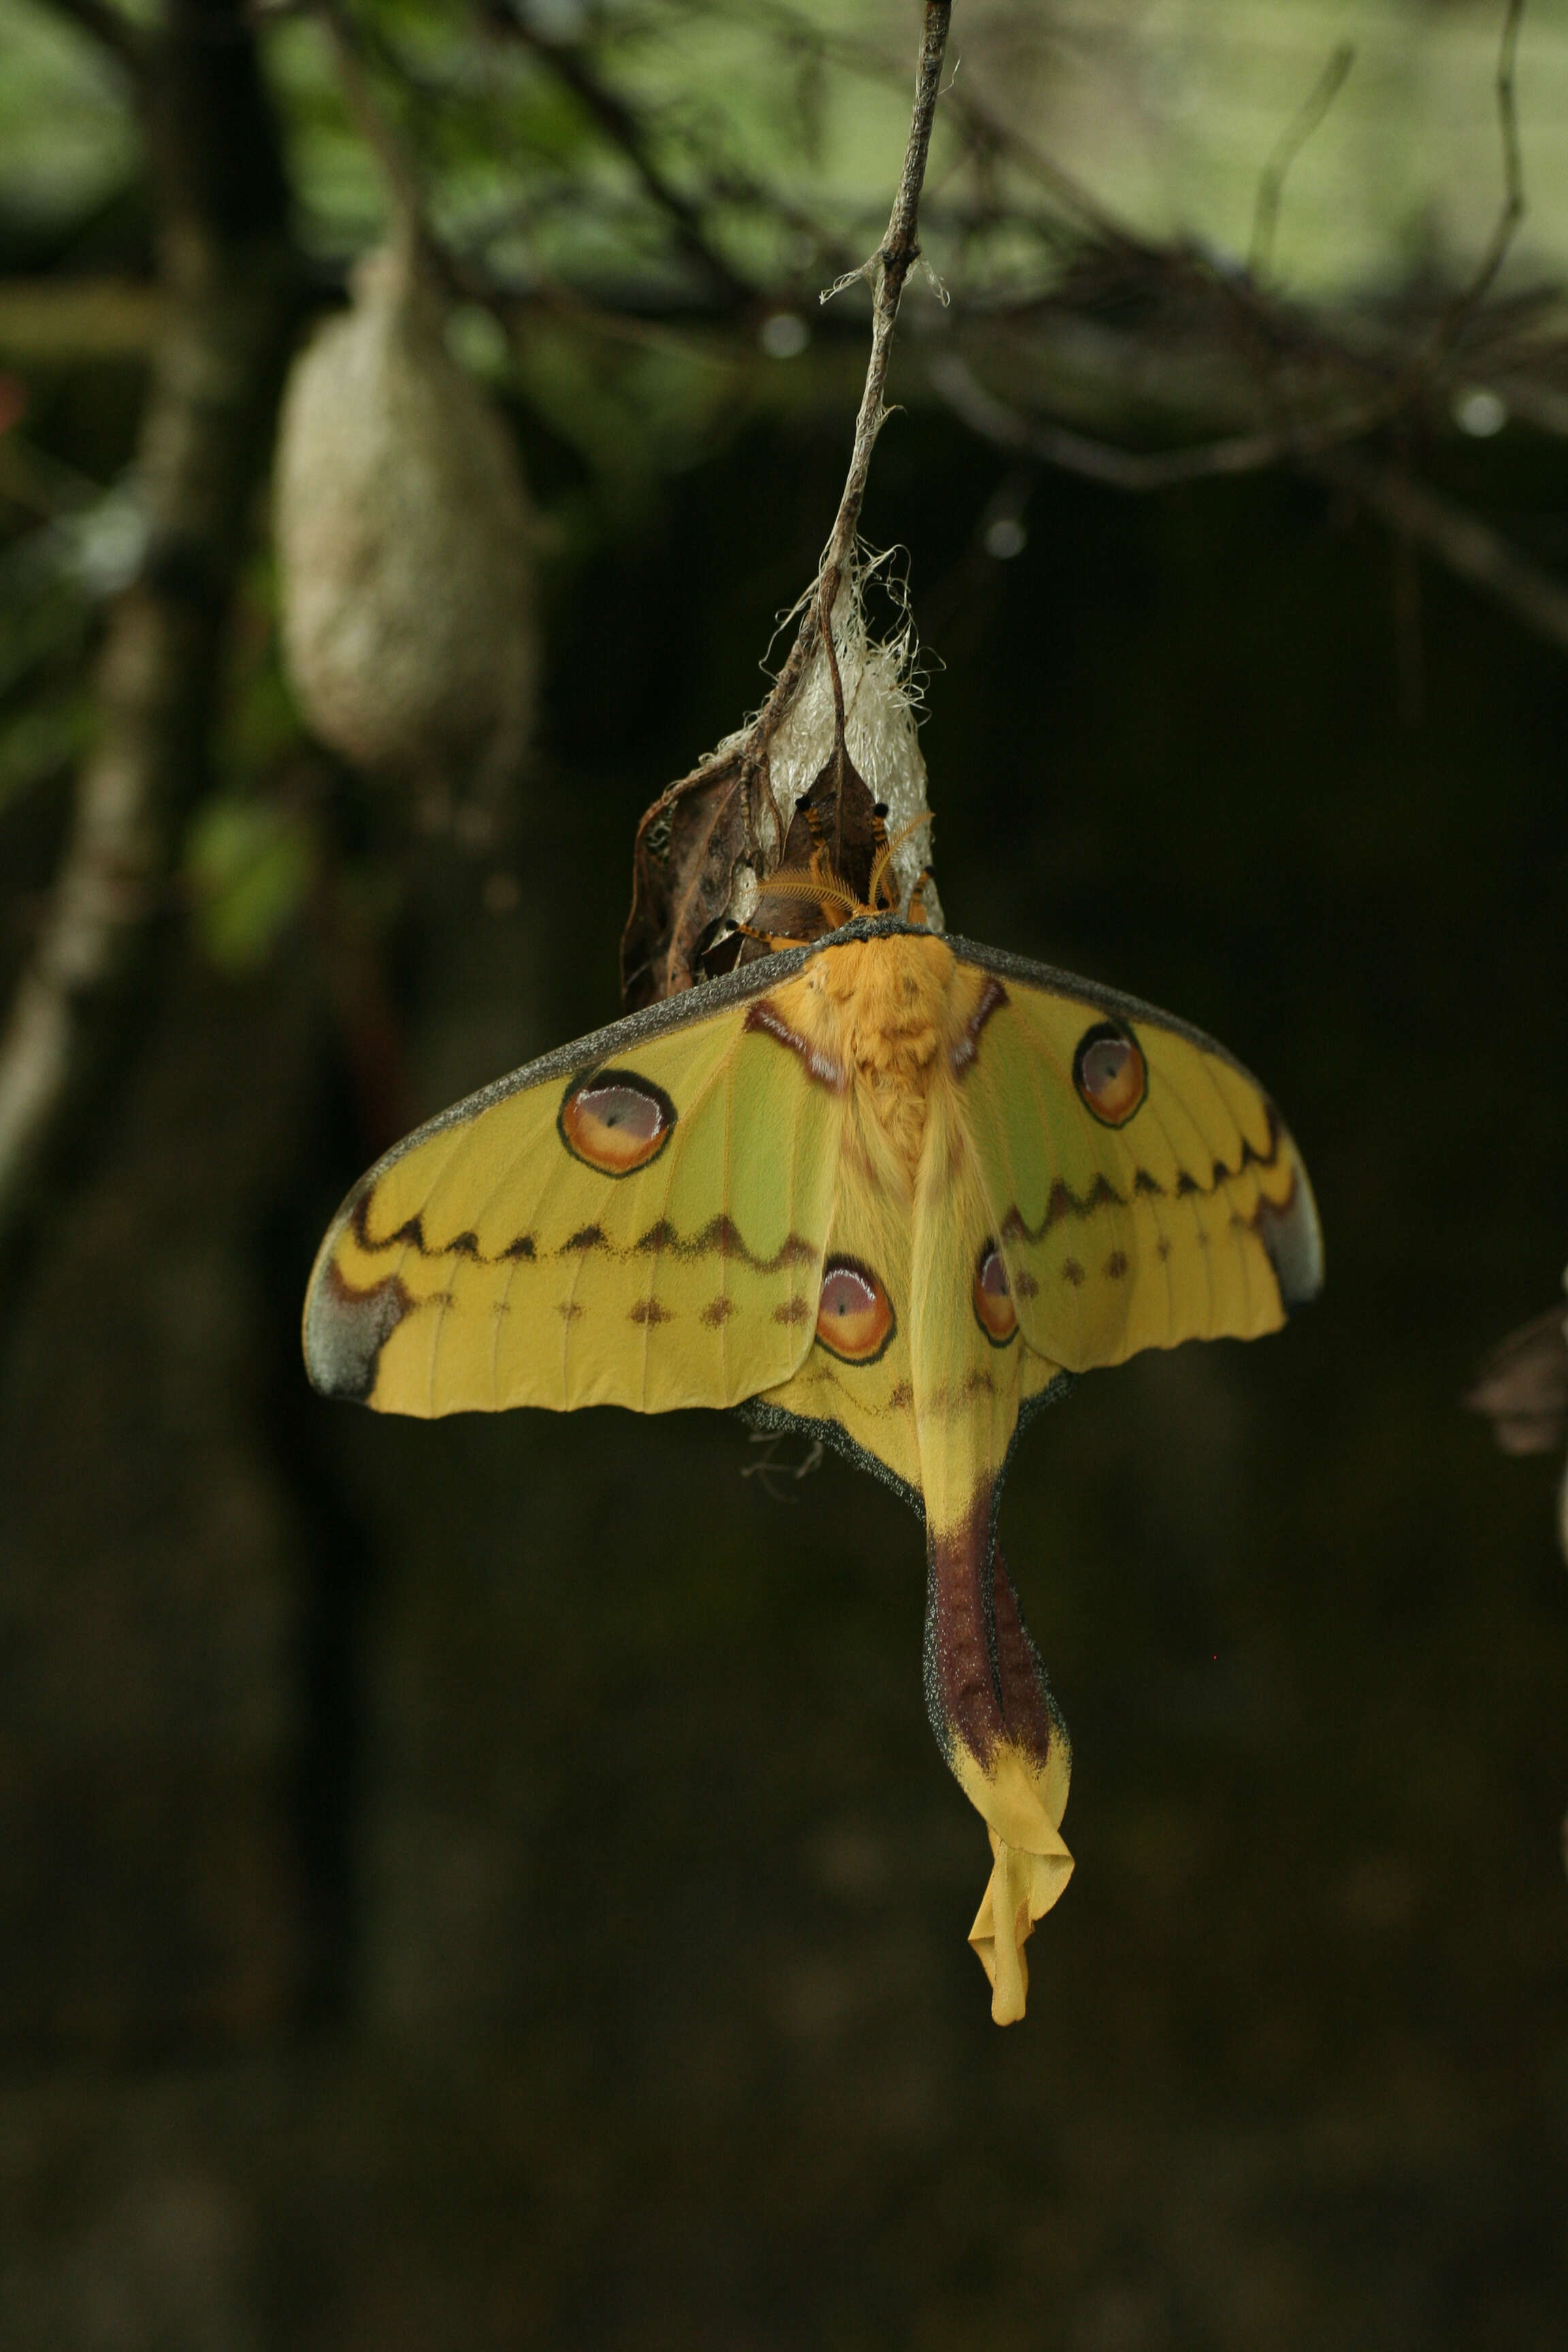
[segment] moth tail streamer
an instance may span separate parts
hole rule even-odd
[[[925,1672],[927,1707],[939,1745],[959,1784],[987,1824],[994,1869],[968,1937],[992,1987],[992,2017],[998,2025],[1019,2021],[1026,2013],[1028,1975],[1024,1948],[1035,1926],[1061,1896],[1075,1864],[1060,1832],[1070,1778],[1070,1744],[993,1531],[993,1499],[989,1491],[979,1496],[966,1523],[948,1536],[930,1532]]]
[[[1021,2021],[1026,2012],[1029,1972],[1024,1946],[1037,1923],[1058,1901],[1074,1867],[1071,1856],[1058,1840],[1058,1852],[1041,1855],[1013,1847],[987,1825],[994,1865],[968,1938],[981,1962],[992,1989],[992,2018],[1001,2026]]]

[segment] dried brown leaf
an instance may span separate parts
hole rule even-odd
[[[1568,1436],[1568,1344],[1563,1307],[1558,1304],[1510,1335],[1483,1360],[1473,1383],[1462,1400],[1466,1407],[1490,1418],[1497,1443],[1505,1453],[1519,1455],[1555,1451]]]
[[[698,960],[731,902],[740,867],[766,872],[778,859],[780,825],[769,782],[766,750],[757,748],[754,731],[668,789],[644,814],[635,843],[633,902],[622,942],[622,989],[626,1008],[631,1011],[686,989],[704,974]]]

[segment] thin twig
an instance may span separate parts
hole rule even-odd
[[[1290,169],[1305,144],[1321,123],[1346,80],[1355,58],[1354,46],[1347,42],[1336,46],[1303,105],[1282,135],[1258,182],[1247,271],[1255,285],[1260,285],[1269,270],[1285,181]]]
[[[710,243],[697,205],[668,179],[655,158],[643,126],[634,112],[598,79],[581,47],[544,37],[516,7],[493,12],[490,21],[526,46],[570,89],[606,137],[629,159],[646,192],[672,222],[679,243],[689,257],[698,263],[723,300],[733,305],[751,299],[753,291]]]
[[[494,289],[438,235],[431,223],[422,169],[415,151],[381,100],[366,62],[368,44],[363,31],[342,0],[307,0],[307,6],[323,26],[346,109],[380,168],[400,234],[408,240],[419,263],[453,299],[483,302],[507,325]]]
[[[432,226],[420,163],[407,141],[382,103],[366,66],[366,38],[342,0],[307,0],[327,35],[344,101],[357,129],[377,160],[400,221],[425,259],[453,297],[486,305],[510,335],[515,324],[508,305],[487,276],[444,240]],[[706,242],[696,208],[658,173],[636,116],[597,81],[578,51],[541,37],[510,8],[494,10],[489,20],[546,60],[605,129],[635,162],[645,187],[674,219],[682,247],[701,265],[725,302],[732,307],[754,299],[754,292]]]
[[[907,275],[919,256],[918,215],[951,16],[952,0],[927,0],[914,109],[902,173],[883,244],[874,260],[872,343],[847,480],[828,545],[824,579],[830,607],[854,545],[875,443],[886,415],[883,401],[893,331]]]
[[[1429,347],[1418,364],[1423,373],[1431,371],[1449,351],[1494,284],[1526,209],[1517,107],[1516,60],[1526,0],[1507,0],[1494,83],[1502,156],[1504,194],[1490,237],[1469,283],[1440,318]]]
[[[340,0],[311,0],[313,9],[326,33],[340,89],[355,126],[374,155],[395,206],[406,231],[434,253],[435,244],[426,226],[425,198],[419,170],[407,146],[380,102],[366,71],[358,31]]]
[[[99,679],[99,732],[76,778],[73,820],[48,902],[0,1030],[0,1254],[7,1260],[27,1234],[79,1122],[95,1117],[151,992],[139,985],[187,815],[208,778],[209,739],[233,587],[298,306],[298,261],[288,241],[284,170],[242,0],[216,0],[203,10],[171,9],[168,30],[150,54],[161,170],[154,174],[165,308],[138,444],[145,554],[109,614]],[[231,173],[243,176],[254,200],[242,232],[232,231]],[[221,107],[226,144],[206,136],[205,123]]]
[[[951,18],[952,0],[926,0],[912,118],[900,183],[882,244],[860,272],[873,282],[872,342],[844,489],[816,579],[801,602],[799,624],[791,649],[762,709],[742,737],[674,784],[644,814],[634,856],[633,903],[622,943],[623,988],[629,1003],[638,1003],[688,986],[698,977],[705,943],[728,910],[737,875],[745,866],[758,880],[777,869],[788,833],[768,769],[770,744],[791,708],[818,646],[826,646],[835,700],[837,772],[841,790],[846,768],[843,696],[832,636],[834,607],[854,565],[857,534],[874,445],[887,414],[884,399],[892,334],[905,282],[919,254],[919,209]],[[688,808],[691,815],[678,857],[671,843]]]
[[[1021,415],[987,391],[959,355],[944,352],[927,362],[927,376],[934,390],[973,432],[999,446],[1131,493],[1147,493],[1189,481],[1250,473],[1360,438],[1387,419],[1387,400],[1363,404],[1314,425],[1267,429],[1166,451],[1135,452],[1088,436],[1054,422]]]
[[[1463,300],[1467,311],[1477,308],[1490,290],[1525,212],[1522,160],[1518,124],[1516,79],[1517,54],[1526,0],[1508,0],[1495,81],[1503,166],[1504,197],[1490,241]]]
[[[1171,452],[1141,453],[1101,443],[1061,426],[1020,415],[980,385],[961,360],[947,354],[928,363],[928,378],[954,412],[981,436],[1011,452],[1032,457],[1127,493],[1146,494],[1185,481],[1252,472],[1282,463],[1357,499],[1395,532],[1426,549],[1453,573],[1506,605],[1540,635],[1568,647],[1568,586],[1521,552],[1479,517],[1400,469],[1374,465],[1344,445],[1365,435],[1370,421],[1348,416],[1317,428],[1245,436]]]
[[[901,175],[883,243],[866,268],[873,282],[872,342],[846,481],[814,593],[806,600],[795,643],[756,723],[754,751],[759,758],[788,709],[817,643],[824,614],[831,614],[851,561],[875,444],[887,413],[883,404],[893,331],[907,275],[921,253],[918,239],[919,207],[951,18],[952,0],[926,0],[913,112]]]
[[[1047,188],[1079,226],[1098,238],[1131,251],[1143,249],[1138,240],[1113,220],[1084,186],[1060,166],[1033,147],[984,104],[967,77],[952,79],[942,93],[951,113],[973,143],[1008,155]],[[778,37],[797,47],[808,49],[864,78],[885,83],[895,68],[888,54],[871,43],[807,18],[783,0],[742,0],[742,6],[722,11],[729,16],[770,22]]]
[[[1398,469],[1374,466],[1352,451],[1326,452],[1301,462],[1300,469],[1355,498],[1390,528],[1426,550],[1456,575],[1509,607],[1533,631],[1559,646],[1568,647],[1568,586],[1521,552],[1490,526],[1465,508]]]

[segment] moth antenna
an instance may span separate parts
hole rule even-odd
[[[889,856],[919,829],[932,821],[932,812],[926,808],[920,811],[901,827],[889,845]],[[927,867],[924,871],[929,873],[931,869]]]
[[[775,895],[796,899],[817,900],[840,906],[849,913],[865,911],[848,886],[831,867],[795,867],[780,868],[763,883],[762,896]]]
[[[785,934],[774,934],[761,929],[747,921],[738,920],[733,926],[733,932],[762,944],[770,953],[803,944],[799,940]]]

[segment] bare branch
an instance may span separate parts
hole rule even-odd
[[[1495,89],[1502,156],[1504,189],[1502,202],[1490,237],[1469,284],[1441,317],[1427,352],[1418,363],[1418,372],[1429,371],[1448,352],[1493,286],[1526,209],[1517,110],[1516,59],[1526,0],[1507,0],[1495,78]]]
[[[1005,152],[1054,196],[1068,215],[1097,239],[1131,250],[1140,249],[1139,241],[1119,225],[1073,176],[1034,147],[989,110],[967,79],[955,77],[942,94],[963,133],[986,152]],[[739,12],[749,21],[760,18],[771,23],[779,37],[800,48],[809,49],[864,78],[885,83],[896,68],[889,55],[871,43],[808,17],[784,0],[742,0]]]
[[[840,572],[853,545],[864,497],[872,450],[886,414],[883,398],[893,331],[908,272],[919,256],[918,216],[952,0],[928,0],[911,127],[901,176],[885,238],[875,263],[872,346],[856,430],[849,470],[830,541],[825,583],[829,606]]]
[[[831,640],[833,609],[850,569],[872,453],[886,412],[884,399],[892,333],[908,273],[919,256],[919,211],[952,1],[926,0],[913,112],[900,183],[882,244],[865,269],[873,283],[872,341],[845,486],[816,578],[804,600],[798,631],[772,691],[749,729],[712,759],[673,784],[643,815],[634,855],[633,902],[622,944],[623,990],[629,1003],[646,1003],[692,984],[707,940],[730,907],[736,874],[745,865],[760,878],[777,869],[788,828],[777,803],[769,772],[769,747],[809,669],[812,655],[824,643],[835,669]],[[838,789],[845,775],[841,688],[835,675],[835,701],[839,709]]]
[[[821,592],[807,600],[795,643],[758,721],[758,749],[763,749],[787,709],[818,638],[823,612],[831,612],[853,551],[875,443],[886,415],[883,401],[892,335],[907,275],[919,255],[918,215],[951,16],[952,0],[926,0],[914,108],[902,172],[883,244],[868,267],[873,274],[872,341],[847,478],[819,575]]]
[[[1027,456],[1126,492],[1145,493],[1193,480],[1254,472],[1363,436],[1387,416],[1387,403],[1365,404],[1314,424],[1268,429],[1165,451],[1135,452],[1086,436],[1054,422],[1020,415],[984,388],[959,355],[944,352],[927,362],[927,378],[942,398],[978,436],[1015,454]]]
[[[1287,127],[1259,180],[1247,270],[1255,284],[1260,284],[1269,271],[1285,180],[1294,161],[1325,117],[1347,79],[1356,56],[1353,45],[1343,42],[1335,47],[1294,121]]]
[[[138,447],[145,547],[137,574],[110,612],[100,676],[99,739],[78,775],[72,826],[45,920],[0,1034],[0,1238],[10,1243],[24,1230],[74,1114],[89,1106],[108,1066],[103,1048],[135,1005],[134,982],[161,910],[186,814],[207,777],[207,740],[232,587],[297,305],[296,263],[286,236],[286,189],[269,112],[240,1],[169,10],[169,31],[151,55],[166,311]],[[213,118],[225,124],[221,143],[207,135]]]
[[[421,265],[453,299],[478,301],[492,309],[504,327],[510,325],[494,288],[437,235],[430,221],[422,168],[414,150],[382,101],[367,63],[368,43],[363,30],[342,0],[304,0],[308,12],[315,15],[323,27],[347,110],[381,171],[400,234],[410,241]]]
[[[326,33],[339,85],[355,125],[376,159],[395,206],[406,230],[434,253],[435,247],[426,224],[426,205],[419,170],[405,142],[382,106],[367,73],[357,29],[340,0],[311,0],[312,8]]]
[[[1485,299],[1500,268],[1526,208],[1517,111],[1516,59],[1526,0],[1507,0],[1495,81],[1505,188],[1502,204],[1489,244],[1463,300],[1462,310],[1466,316]]]
[[[724,302],[734,304],[751,299],[753,291],[710,243],[697,205],[668,180],[656,160],[644,127],[631,109],[599,79],[580,46],[545,37],[515,6],[491,10],[489,21],[523,43],[568,88],[604,133],[629,159],[647,194],[672,222],[680,248],[700,268]]]
[[[1245,436],[1171,452],[1138,453],[1101,443],[1057,425],[1020,415],[980,385],[961,359],[946,354],[928,364],[928,377],[951,407],[980,436],[1014,454],[1028,456],[1128,493],[1148,493],[1187,481],[1247,473],[1281,463],[1352,496],[1401,536],[1425,549],[1456,575],[1505,604],[1538,634],[1568,647],[1568,587],[1514,547],[1473,512],[1395,467],[1378,466],[1344,446],[1382,418],[1345,416],[1313,428]]]
[[[1568,586],[1521,552],[1475,513],[1396,468],[1376,467],[1352,451],[1335,451],[1303,461],[1300,469],[1352,495],[1388,526],[1427,551],[1455,574],[1507,606],[1533,631],[1558,645],[1568,648]]]

